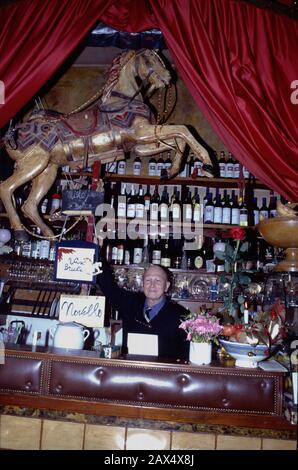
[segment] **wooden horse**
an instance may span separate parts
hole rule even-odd
[[[174,149],[173,164],[168,176],[171,177],[178,173],[182,155],[187,144],[192,151],[205,165],[203,175],[212,176],[207,170],[211,163],[206,149],[200,145],[184,125],[159,125],[154,122],[154,118],[149,108],[144,102],[141,90],[147,90],[146,96],[151,96],[156,90],[170,85],[171,77],[162,60],[154,50],[146,50],[124,52],[114,60],[108,74],[108,79],[102,90],[76,111],[67,115],[47,110],[34,111],[25,122],[19,123],[8,131],[4,138],[4,144],[9,155],[16,163],[13,175],[0,184],[0,197],[6,209],[16,239],[24,239],[26,234],[13,204],[12,197],[16,188],[32,180],[31,191],[22,208],[23,213],[39,227],[45,237],[53,237],[53,232],[42,219],[38,211],[38,205],[54,183],[58,168],[65,165],[83,166],[88,158],[88,166],[98,159],[103,163],[124,159],[124,152],[133,150],[134,154],[143,157],[155,155],[170,149]]]

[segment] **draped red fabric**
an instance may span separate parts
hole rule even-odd
[[[116,0],[22,0],[0,8],[0,80],[4,84],[5,100],[3,105],[0,104],[0,128],[26,104],[50,78],[86,35],[108,7],[109,8]]]
[[[162,31],[180,74],[201,110],[215,131],[230,151],[255,175],[270,187],[291,200],[298,200],[298,65],[297,60],[298,22],[284,16],[236,0],[150,0],[152,23]],[[131,16],[122,4],[122,9],[112,22],[111,8],[105,20],[119,29],[130,30],[131,25],[139,31],[143,26],[143,17],[139,10],[137,18],[135,4]]]

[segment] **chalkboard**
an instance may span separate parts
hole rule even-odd
[[[64,190],[62,194],[62,213],[70,215],[78,213],[86,215],[95,213],[96,207],[104,202],[104,192],[102,192],[91,190]]]

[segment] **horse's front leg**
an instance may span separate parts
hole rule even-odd
[[[35,148],[18,160],[16,169],[11,177],[0,184],[0,196],[10,221],[11,227],[14,231],[14,238],[18,240],[23,240],[28,238],[20,219],[16,211],[12,201],[12,197],[15,190],[22,185],[26,183],[43,171],[48,163],[49,155],[41,149]]]
[[[145,143],[162,143],[176,146],[176,142],[181,140],[188,144],[192,151],[202,162],[206,166],[212,167],[212,163],[206,149],[200,144],[196,140],[189,131],[186,126],[180,125],[156,125],[142,124],[137,127],[136,132],[136,138],[137,144]],[[181,156],[179,151],[175,154],[172,168],[169,174],[170,177],[175,175],[175,171],[180,165],[182,154]],[[203,176],[212,176],[212,174],[207,168],[203,170]]]
[[[33,180],[31,191],[27,200],[22,208],[23,213],[38,226],[41,230],[44,236],[49,237],[53,237],[54,235],[53,231],[46,225],[39,214],[38,209],[39,204],[43,198],[47,193],[53,184],[55,180],[57,175],[58,165],[51,163]]]

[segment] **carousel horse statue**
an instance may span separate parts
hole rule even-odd
[[[48,110],[34,110],[25,121],[10,127],[4,138],[4,144],[9,155],[16,163],[13,175],[0,184],[0,196],[7,212],[16,239],[21,240],[25,238],[26,233],[13,203],[13,193],[20,186],[32,181],[30,193],[22,208],[22,213],[37,225],[45,237],[51,238],[54,234],[41,217],[38,210],[38,206],[56,179],[58,167],[66,165],[81,167],[88,158],[88,165],[92,165],[97,159],[104,163],[125,159],[124,152],[133,151],[135,155],[142,157],[155,155],[170,149],[174,150],[173,163],[168,178],[178,173],[182,155],[186,146],[203,162],[203,175],[211,176],[210,169],[212,165],[206,149],[200,145],[185,125],[160,125],[155,122],[151,109],[144,103],[143,90],[148,98],[157,90],[169,86],[171,79],[170,74],[156,51],[144,49],[139,51],[124,52],[114,59],[108,74],[108,78],[101,91],[72,113],[64,114]]]

